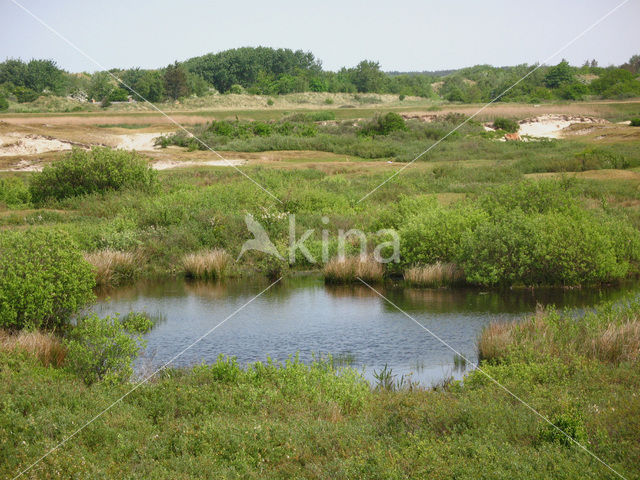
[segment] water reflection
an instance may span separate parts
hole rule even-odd
[[[190,365],[202,362],[212,362],[221,354],[237,356],[240,363],[263,361],[268,357],[282,361],[298,351],[303,361],[311,361],[314,356],[332,354],[337,365],[348,365],[363,370],[369,380],[386,365],[399,377],[410,375],[411,380],[429,385],[451,376],[460,378],[471,365],[453,357],[453,352],[364,285],[326,286],[318,276],[302,276],[282,281],[254,300],[177,360],[177,365]],[[244,305],[270,283],[261,279],[228,281],[224,283],[191,282],[175,279],[164,282],[144,282],[131,286],[99,292],[99,300],[93,309],[101,315],[141,310],[164,318],[146,337],[148,341],[146,358],[139,365],[160,364],[168,360],[211,328]],[[439,290],[404,288],[395,284],[376,287],[393,302],[446,341],[472,363],[477,359],[475,340],[483,326],[492,321],[507,321],[520,318],[533,311],[538,303],[580,309],[605,299],[617,299],[634,287],[584,290],[513,290],[502,292],[486,292],[475,289]]]

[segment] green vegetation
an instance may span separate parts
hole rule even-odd
[[[502,130],[511,133],[517,132],[519,130],[519,126],[517,122],[511,119],[501,118],[496,118],[493,123],[494,128]]]
[[[103,193],[114,190],[120,190],[125,188],[149,191],[154,187],[156,180],[156,174],[147,163],[146,159],[133,152],[95,147],[88,151],[76,148],[63,159],[52,166],[47,167],[32,178],[30,185],[31,196],[34,202],[41,203],[49,199],[55,199],[60,200],[65,198],[93,193]]]
[[[185,370],[167,368],[148,383],[142,385],[29,472],[28,476],[107,476],[139,478],[160,477],[200,478],[204,476],[260,478],[450,478],[473,479],[489,474],[491,478],[616,478],[614,474],[478,371],[467,374],[464,383],[450,382],[434,390],[398,385],[390,369],[377,373],[381,383],[373,390],[350,368],[334,369],[331,359],[304,365],[294,358],[283,365],[259,362],[242,369],[232,358],[220,358],[216,363]],[[640,448],[637,442],[640,374],[638,368],[638,301],[604,306],[577,319],[574,315],[542,310],[525,323],[491,325],[480,338],[483,370],[624,476],[637,479]],[[66,364],[61,368],[43,367],[34,352],[29,354],[16,350],[0,352],[0,395],[7,400],[0,414],[0,473],[9,478],[38,458],[51,447],[131,389],[132,384],[97,380],[89,385]]]
[[[630,125],[633,126],[640,126],[640,118],[634,118],[633,120],[632,118]]]
[[[122,319],[109,317],[100,318],[95,314],[81,318],[64,339],[67,350],[65,366],[79,377],[88,385],[100,381],[110,384],[120,383],[128,381],[133,374],[132,362],[146,345],[140,334],[150,331],[153,325],[147,315],[132,313]]]
[[[571,66],[564,60],[555,66],[520,65],[512,67],[496,67],[480,65],[453,71],[431,72],[383,72],[376,61],[363,60],[354,67],[344,67],[336,72],[323,70],[320,62],[312,53],[299,50],[243,47],[195,57],[180,63],[175,62],[163,68],[147,70],[138,68],[74,74],[63,71],[51,60],[32,60],[26,63],[18,59],[8,59],[0,64],[0,95],[20,103],[30,103],[42,96],[68,96],[80,102],[92,99],[106,107],[113,102],[141,101],[145,99],[154,102],[171,101],[190,96],[204,96],[214,92],[237,94],[248,93],[268,96],[307,92],[350,93],[358,94],[383,93],[395,95],[401,102],[409,96],[469,103],[500,101],[537,103],[554,100],[583,100],[589,98],[610,98],[621,99],[640,96],[639,66],[636,55],[623,65],[600,68],[594,60],[580,67]],[[375,102],[375,97],[358,96],[356,102]],[[83,108],[77,102],[74,108]]]
[[[185,132],[180,132],[161,138],[158,143],[162,146],[175,145],[185,147],[191,150],[207,150],[205,144],[215,149],[250,152],[276,150],[313,150],[358,156],[362,158],[376,158],[391,157],[399,161],[411,161],[431,143],[440,139],[460,124],[464,117],[458,114],[449,114],[429,123],[414,120],[406,121],[398,113],[388,112],[360,122],[346,121],[340,122],[332,121],[333,112],[314,112],[288,115],[278,120],[268,122],[256,121],[217,121],[193,127],[190,131],[204,143],[200,142]],[[448,141],[467,135],[479,135],[484,131],[478,122],[469,122],[448,137]]]
[[[90,266],[85,262],[79,249],[67,234],[53,230],[47,231],[29,230],[22,232],[0,231],[0,327],[8,329],[37,328],[52,329],[64,326],[70,316],[93,299],[92,289],[94,285],[93,275]]]

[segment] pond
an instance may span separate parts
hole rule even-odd
[[[283,361],[296,353],[303,362],[331,354],[337,364],[351,366],[361,371],[368,380],[374,381],[374,374],[387,366],[399,380],[402,375],[424,386],[430,386],[450,377],[459,378],[472,366],[454,362],[454,353],[400,311],[364,285],[330,286],[317,276],[299,276],[284,279],[240,310],[222,325],[175,360],[174,367],[214,362],[220,354],[237,357],[239,364],[268,360]],[[149,345],[137,364],[138,371],[149,371],[165,363],[268,286],[266,281],[229,280],[222,283],[191,282],[180,279],[138,285],[102,291],[93,310],[101,315],[142,311],[158,317],[154,330],[145,335]],[[418,289],[387,285],[375,288],[473,363],[477,361],[476,340],[483,327],[491,321],[505,322],[522,318],[535,310],[537,304],[555,304],[558,308],[583,309],[604,300],[616,300],[637,287],[565,290],[559,289],[514,290],[500,292],[471,289]]]

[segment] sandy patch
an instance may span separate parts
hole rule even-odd
[[[8,133],[0,136],[0,156],[8,156],[31,155],[55,151],[71,150],[73,144],[70,142],[62,141],[54,138],[31,134],[25,135],[21,133]]]
[[[520,124],[519,134],[523,136],[527,136],[545,138],[561,138],[565,129],[575,124],[606,124],[606,120],[585,116],[577,116],[558,114],[548,114],[521,121]]]
[[[247,160],[239,159],[230,159],[226,160],[219,160],[197,161],[187,161],[165,160],[155,162],[152,166],[155,170],[163,170],[186,167],[198,166],[220,166],[224,167],[231,166],[237,166],[245,164]]]
[[[128,134],[116,135],[114,140],[115,142],[114,147],[116,148],[128,150],[151,151],[160,148],[155,145],[155,139],[163,135],[162,133],[136,133],[132,134]]]

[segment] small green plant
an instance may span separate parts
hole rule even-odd
[[[117,317],[109,317],[101,318],[94,314],[89,316],[81,318],[65,340],[67,348],[67,368],[79,376],[88,385],[98,381],[104,381],[112,383],[127,381],[133,373],[132,363],[146,344],[141,335],[149,331],[152,327],[152,322],[148,317],[140,314],[129,314],[123,322]]]
[[[9,107],[9,104],[7,100],[4,96],[0,96],[0,111],[7,111]]]
[[[150,191],[157,183],[157,174],[151,168],[145,158],[136,153],[122,150],[114,150],[104,147],[95,147],[88,151],[75,148],[65,158],[32,177],[30,188],[33,202],[39,203],[51,198],[59,200],[65,198],[97,192],[101,193],[113,190],[128,188],[144,191]]]
[[[269,98],[266,103],[267,103],[267,106],[273,106],[274,104],[274,103],[273,99]]]
[[[0,327],[13,329],[32,328],[59,328],[65,325],[70,316],[93,299],[92,289],[95,283],[91,266],[83,259],[82,254],[70,237],[66,233],[44,230],[29,230],[13,232],[1,232],[0,237]]]
[[[636,127],[640,127],[640,118],[634,118],[630,121],[630,125]]]
[[[540,440],[546,442],[559,444],[568,447],[572,445],[574,441],[578,443],[583,444],[588,441],[583,421],[579,414],[572,412],[570,413],[563,413],[553,418],[551,422],[553,425],[546,424],[540,431],[539,436]]]
[[[505,131],[505,132],[514,133],[519,130],[519,124],[515,121],[510,119],[499,117],[494,120],[493,124],[494,128]]]
[[[326,105],[330,105],[334,104],[334,100],[333,99],[328,97],[329,98],[325,98],[324,102]]]
[[[399,98],[400,101],[404,101],[406,97],[404,94],[400,94],[398,98]]]

